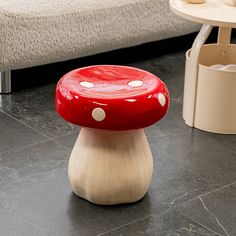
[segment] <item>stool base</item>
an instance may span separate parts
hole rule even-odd
[[[134,202],[143,198],[147,191],[151,181],[153,170],[153,160],[151,151],[143,129],[127,131],[108,131],[86,128],[82,128],[72,151],[69,162],[68,172],[70,183],[75,194],[96,204],[109,205]]]

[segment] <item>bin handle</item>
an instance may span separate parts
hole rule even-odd
[[[219,27],[218,36],[218,44],[230,44],[231,42],[231,35],[232,29],[227,27]]]
[[[186,124],[192,127],[194,127],[195,120],[196,100],[197,90],[198,78],[198,74],[199,58],[202,46],[203,46],[210,34],[213,28],[213,26],[204,24],[201,29],[193,44],[190,55],[190,64],[188,69],[191,76],[190,75],[188,79],[189,87],[187,91],[185,87],[184,100],[183,115]]]

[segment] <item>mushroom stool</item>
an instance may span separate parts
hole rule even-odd
[[[136,68],[121,66],[101,65],[103,66],[93,66],[77,69],[68,73],[58,82],[56,90],[56,110],[64,119],[74,124],[81,126],[80,132],[71,154],[69,162],[68,172],[70,183],[75,194],[96,204],[108,205],[134,202],[140,200],[146,193],[152,178],[153,166],[153,160],[150,148],[146,137],[143,128],[152,125],[164,116],[169,106],[169,93],[164,83],[156,76],[148,72]]]

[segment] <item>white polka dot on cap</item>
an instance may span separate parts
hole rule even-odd
[[[92,116],[94,120],[99,121],[103,121],[105,119],[106,115],[105,111],[101,108],[94,108],[92,112]]]
[[[164,107],[166,103],[166,99],[164,95],[161,93],[158,94],[158,99],[161,106]]]

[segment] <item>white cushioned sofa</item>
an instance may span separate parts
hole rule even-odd
[[[14,69],[18,69],[55,62],[77,58],[111,50],[121,48],[128,47],[144,43],[185,34],[198,30],[199,26],[182,20],[169,11],[168,0],[0,0],[0,69],[1,73],[0,82],[0,92],[7,93],[11,91],[10,78],[10,71]]]

